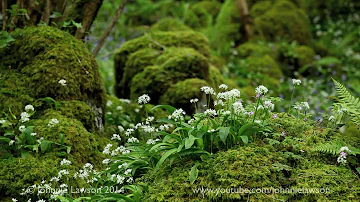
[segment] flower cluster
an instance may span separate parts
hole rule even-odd
[[[66,85],[67,81],[64,79],[62,79],[57,82],[63,86],[66,86],[67,84]]]
[[[256,86],[255,93],[258,95],[265,95],[268,91],[268,90],[265,86],[261,85],[257,87]]]
[[[301,84],[301,80],[297,79],[292,79],[292,82],[294,86],[296,85],[300,85]]]
[[[204,113],[205,115],[215,117],[213,116],[217,116],[217,114],[216,110],[212,109],[207,109]]]
[[[172,114],[173,115],[169,115],[168,118],[169,119],[174,119],[175,121],[179,120],[183,121],[181,120],[184,120],[184,115],[186,114],[184,110],[180,108],[180,109],[175,110]]]
[[[339,156],[337,160],[338,163],[342,164],[346,164],[347,160],[346,159],[347,153],[345,152],[351,153],[351,150],[346,146],[342,147],[339,150]]]
[[[48,127],[53,127],[60,122],[56,119],[51,119],[48,124]]]
[[[240,97],[240,91],[236,89],[232,89],[232,90],[226,92],[218,93],[217,97],[218,99],[231,100],[235,99]]]
[[[141,104],[146,104],[150,101],[150,97],[146,94],[144,94],[138,98],[138,103]]]
[[[197,103],[199,101],[198,98],[193,98],[195,99],[190,99],[190,103]]]
[[[309,102],[299,102],[301,103],[297,103],[294,105],[294,109],[296,109],[300,111],[303,110],[309,110],[310,108],[309,104],[307,103]]]
[[[204,86],[200,88],[201,90],[202,91],[206,94],[210,94],[215,95],[216,94],[213,88],[208,86]]]

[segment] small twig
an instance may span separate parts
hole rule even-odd
[[[111,31],[115,25],[115,24],[120,16],[127,1],[128,0],[123,0],[117,11],[115,15],[112,19],[109,25],[101,39],[99,41],[93,52],[93,55],[96,57],[103,45],[105,41],[105,40],[109,35]]]
[[[2,15],[3,23],[2,30],[5,30],[6,28],[6,0],[2,0]]]
[[[153,40],[151,36],[149,36],[150,40],[155,44],[159,46],[165,51],[166,47],[165,49],[165,46],[154,40]]]

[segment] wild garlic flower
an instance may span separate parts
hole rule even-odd
[[[144,94],[138,98],[138,103],[141,104],[146,104],[150,101],[150,97],[146,94]]]
[[[129,143],[138,143],[139,141],[137,138],[133,137],[130,138],[126,141]]]
[[[216,116],[217,114],[216,110],[212,109],[207,109],[204,113],[205,115],[210,116]]]
[[[109,164],[110,163],[110,159],[104,159],[102,162],[102,164]]]
[[[199,101],[198,98],[193,98],[195,99],[191,99],[190,102],[191,103],[195,103]]]
[[[117,140],[121,141],[121,138],[119,134],[113,134],[113,137],[112,135],[111,140]]]
[[[335,122],[336,120],[337,119],[333,116],[330,116],[328,120],[332,122]]]
[[[294,85],[300,85],[301,84],[301,80],[297,79],[292,79],[293,86]]]
[[[126,171],[125,169],[124,175],[128,175],[129,174],[132,172],[132,169],[127,169]]]
[[[147,118],[146,121],[146,122],[150,122],[154,121],[155,118],[152,116],[151,116]]]
[[[25,108],[26,113],[27,112],[31,112],[34,111],[34,107],[31,105],[26,105]]]
[[[339,149],[339,152],[343,152],[343,151],[347,152],[351,152],[351,150],[346,146],[342,147]]]
[[[23,125],[19,127],[19,131],[22,132],[24,132],[26,129],[27,128]]]
[[[231,113],[231,112],[227,110],[228,111],[224,111],[223,114],[224,115],[230,115]]]
[[[226,84],[222,84],[218,87],[221,89],[222,89],[226,90],[228,87]]]
[[[125,129],[121,126],[119,124],[118,128],[120,132],[121,133],[125,131]]]
[[[14,140],[10,140],[9,142],[9,146],[13,145],[15,142]]]
[[[118,169],[125,168],[127,168],[128,164],[128,162],[127,164],[126,162],[118,166]]]
[[[151,133],[155,132],[155,128],[151,126],[147,125],[145,125],[141,127],[144,132]]]
[[[66,170],[60,170],[58,173],[58,178],[60,178],[64,175],[68,175],[70,173]]]
[[[104,149],[103,154],[110,154],[110,148],[114,145],[110,144],[107,144]]]
[[[179,120],[183,121],[181,120],[184,120],[184,117],[182,117],[186,114],[184,110],[180,108],[180,109],[175,110],[172,114],[173,115],[169,115],[168,118],[169,119],[174,119],[175,121]]]
[[[56,119],[51,119],[48,124],[48,127],[53,127],[60,122]]]
[[[66,159],[62,159],[62,161],[60,163],[61,166],[65,165],[66,166],[70,165],[71,163],[72,162]]]
[[[164,131],[169,129],[169,125],[165,124],[164,125],[160,125],[159,128],[161,131]]]
[[[215,129],[211,129],[206,132],[210,133],[215,132]]]
[[[267,100],[264,102],[264,108],[268,109],[270,111],[274,110],[274,104],[271,102],[273,101]]]
[[[67,81],[64,79],[62,79],[57,82],[63,86],[66,86],[67,84],[66,85]]]
[[[257,88],[256,86],[255,93],[261,95],[265,95],[268,91],[268,90],[265,86],[261,85],[260,84]]]
[[[123,111],[123,107],[121,106],[117,106],[116,109],[117,110],[121,111],[122,109]]]
[[[202,91],[206,94],[211,94],[216,95],[216,94],[213,88],[208,86],[204,86],[200,88],[201,90]]]
[[[113,103],[111,102],[113,101],[108,100],[106,104],[106,106],[110,107]]]
[[[123,103],[130,104],[132,102],[128,99],[121,99],[123,98],[119,99],[119,101]]]
[[[303,110],[309,110],[310,108],[309,104],[307,103],[309,102],[299,102],[301,103],[297,103],[293,106],[294,108],[295,109],[300,111]]]
[[[220,93],[218,93],[217,98],[219,99],[230,100],[235,99],[240,97],[240,91],[237,89],[232,89],[232,90]]]
[[[225,105],[223,101],[221,100],[215,100],[214,102],[214,106],[219,106],[217,105],[221,106],[224,106]]]
[[[232,104],[234,112],[236,115],[242,115],[240,114],[245,113],[245,110],[241,102],[236,102]]]
[[[135,130],[131,128],[127,129],[127,131],[125,133],[126,136],[130,136]]]
[[[23,122],[22,123],[26,122],[30,120],[29,117],[30,119],[30,114],[29,114],[26,112],[22,112],[20,115],[21,119],[19,119]]]
[[[34,132],[30,134],[32,136],[36,136],[38,134]]]

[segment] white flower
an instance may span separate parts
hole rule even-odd
[[[121,106],[117,106],[116,109],[120,111],[124,108]]]
[[[116,134],[113,134],[112,138],[111,139],[111,140],[115,140],[116,139],[120,141],[121,141],[121,139],[120,135]]]
[[[256,94],[263,95],[267,93],[268,91],[268,90],[265,86],[261,85],[260,84],[257,88],[256,86],[255,92]]]
[[[186,114],[184,110],[180,108],[180,109],[175,110],[172,114],[173,115],[169,115],[168,118],[169,119],[174,119],[175,121],[180,120],[184,120],[183,114],[184,115]]]
[[[68,175],[70,173],[66,170],[60,170],[58,173],[58,178],[60,178],[64,175]]]
[[[213,129],[206,131],[210,133],[215,132],[215,130]]]
[[[234,114],[235,113],[237,115],[239,115],[245,112],[245,110],[241,102],[237,102],[233,103]]]
[[[198,98],[193,98],[195,99],[191,99],[190,102],[191,103],[195,103],[199,101]]]
[[[118,166],[118,169],[120,169],[124,167],[125,169],[128,165],[126,162]]]
[[[137,108],[134,110],[136,113],[139,113],[140,110]]]
[[[292,79],[293,86],[294,85],[300,85],[301,84],[301,80],[297,79]]]
[[[207,109],[204,113],[205,115],[210,116],[216,116],[217,114],[216,110],[212,109]]]
[[[221,89],[222,89],[226,90],[228,87],[226,84],[222,84],[218,87]]]
[[[224,111],[223,114],[224,115],[230,115],[231,113],[231,112],[227,110],[228,111]]]
[[[309,110],[310,108],[309,104],[307,103],[309,102],[299,102],[301,103],[297,103],[294,105],[294,109],[296,109],[300,111],[303,110]]]
[[[126,141],[129,143],[133,143],[137,142],[138,144],[139,140],[137,138],[133,137],[130,138]]]
[[[26,113],[27,112],[32,111],[34,111],[34,107],[31,105],[26,105],[25,108]]]
[[[34,132],[34,133],[29,134],[32,136],[36,136],[38,134]]]
[[[5,123],[7,121],[5,120],[0,120],[0,124]]]
[[[274,105],[270,100],[266,100],[264,103],[264,106],[267,110],[268,108],[270,112],[271,111],[274,109]]]
[[[215,100],[214,102],[214,106],[220,105],[218,106],[224,106],[225,105],[223,101],[221,100]],[[219,94],[218,93],[218,95],[219,95]]]
[[[123,183],[125,179],[125,177],[118,175],[116,177],[116,182],[119,184],[123,184]]]
[[[133,181],[133,177],[129,177],[127,181],[125,182],[129,183],[132,183]]]
[[[106,164],[110,163],[110,159],[105,159],[101,162],[104,164]]]
[[[13,202],[17,202],[18,200],[14,198],[12,198],[12,200]]]
[[[52,177],[50,180],[51,182],[54,181],[58,182],[60,179],[57,177]]]
[[[128,99],[119,99],[120,102],[130,104],[131,101]]]
[[[152,116],[151,116],[147,118],[146,121],[147,122],[152,122],[155,118]]]
[[[347,152],[351,152],[351,150],[346,146],[342,147],[341,147],[339,151],[339,153],[344,151]]]
[[[10,140],[9,145],[9,146],[13,145],[15,141],[14,140]]]
[[[124,175],[127,175],[131,173],[132,171],[132,169],[127,169],[124,173]]]
[[[110,154],[110,149],[112,146],[112,144],[107,144],[107,145],[104,149],[103,154]]]
[[[208,86],[204,86],[200,88],[201,90],[202,91],[206,94],[211,94],[215,95],[216,94],[213,88]]]
[[[146,143],[146,144],[151,145],[152,144],[156,144],[157,141],[161,141],[158,139],[154,139],[156,140],[150,139],[148,139]]]
[[[53,127],[60,122],[56,119],[51,119],[48,124],[48,127]]]
[[[71,164],[71,161],[70,161],[66,159],[62,159],[62,161],[60,163],[61,166],[66,165],[67,166]]]
[[[27,112],[23,112],[19,115],[21,116],[22,123],[26,122],[30,120],[29,117],[30,119],[30,114],[27,113]]]
[[[240,91],[237,89],[232,89],[232,90],[225,92],[219,93],[217,96],[217,98],[225,99],[226,100],[230,100],[235,99],[240,97]]]
[[[160,125],[159,128],[161,131],[168,130],[169,128],[170,127],[166,124],[162,125]]]
[[[128,129],[127,130],[125,133],[126,136],[130,136],[132,133],[132,132],[136,131],[134,129],[130,128]]]
[[[106,106],[110,107],[113,103],[111,102],[113,101],[108,100],[106,104]]]
[[[19,127],[19,131],[22,132],[24,132],[26,129],[27,128],[23,125]]]
[[[138,103],[141,104],[146,104],[150,101],[150,97],[146,94],[144,94],[138,98]]]
[[[61,81],[60,79],[58,83],[62,85],[62,86],[66,86],[66,82],[68,82],[64,79],[61,79]]]
[[[143,125],[145,126],[142,126],[143,131],[149,133],[155,132],[155,128],[148,125]]]

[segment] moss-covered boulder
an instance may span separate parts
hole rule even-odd
[[[276,0],[274,4],[269,5],[269,1],[260,1],[254,4],[250,11],[250,13],[254,19],[254,31],[256,35],[266,40],[271,41],[275,41],[280,38],[290,40],[294,40],[302,44],[309,44],[311,40],[311,36],[310,25],[308,18],[304,10],[298,7],[290,1],[284,0]]]
[[[297,62],[296,62],[299,67],[303,67],[303,66],[311,64],[314,60],[316,55],[313,49],[307,46],[302,45],[302,46],[295,47],[294,51],[296,55]]]
[[[183,31],[179,32],[158,32],[134,39],[126,43],[116,52],[115,59],[116,84],[115,88],[115,92],[118,97],[126,98],[130,98],[129,82],[130,80],[129,74],[125,75],[125,72],[132,71],[136,74],[143,70],[146,66],[156,65],[155,58],[163,53],[167,54],[168,48],[173,47],[184,47],[191,48],[197,51],[200,54],[189,54],[190,60],[195,55],[201,54],[204,58],[210,56],[210,49],[208,45],[208,41],[204,35],[200,33],[191,31]],[[136,54],[140,57],[131,57],[131,55],[145,48],[153,49],[152,51],[148,50],[149,54],[141,54],[147,52],[146,50]],[[127,64],[135,70],[128,70]],[[142,61],[133,61],[138,59]]]
[[[0,49],[1,60],[0,65],[0,74],[4,76],[0,84],[0,110],[5,111],[11,110],[15,115],[19,115],[25,105],[32,103],[39,98],[50,97],[56,100],[77,100],[82,101],[88,104],[97,115],[103,119],[103,114],[99,111],[105,107],[105,97],[103,85],[98,71],[98,67],[94,58],[83,43],[67,33],[52,27],[44,26],[42,27],[30,27],[23,29],[18,29],[11,33],[15,41],[8,46]],[[60,80],[65,80],[66,84],[59,83]],[[102,123],[99,123],[98,128],[102,128]]]
[[[151,26],[150,30],[151,32],[164,31],[187,31],[191,30],[191,28],[184,24],[181,20],[174,18],[162,18],[156,23]]]
[[[242,44],[236,48],[238,55],[241,58],[246,58],[250,56],[261,57],[267,55],[272,56],[270,57],[276,60],[277,58],[277,50],[275,45],[270,45],[272,46],[267,45],[264,43],[257,43],[251,42],[247,42]]]

